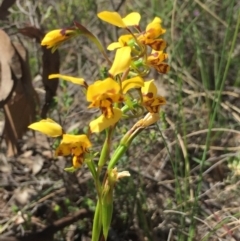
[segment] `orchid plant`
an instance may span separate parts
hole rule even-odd
[[[165,97],[159,96],[154,80],[145,79],[153,67],[160,73],[165,75],[169,70],[169,65],[164,62],[167,58],[167,54],[163,52],[166,47],[166,42],[160,37],[166,30],[161,27],[161,18],[155,17],[153,21],[148,24],[145,30],[141,30],[139,23],[141,18],[140,14],[136,12],[132,12],[123,18],[116,12],[103,11],[97,15],[102,20],[113,25],[126,30],[127,34],[119,37],[118,41],[110,44],[107,48],[110,51],[116,51],[114,61],[109,59],[105,50],[98,39],[86,28],[77,22],[74,22],[74,26],[70,28],[53,30],[46,34],[41,44],[55,51],[63,42],[80,35],[84,35],[94,42],[97,46],[109,65],[107,78],[101,80],[97,80],[92,84],[88,84],[84,78],[78,78],[54,73],[49,76],[49,79],[60,78],[84,88],[84,93],[86,93],[86,100],[89,104],[88,108],[94,108],[100,111],[101,115],[88,123],[89,130],[88,134],[75,135],[67,134],[61,126],[52,119],[47,119],[41,120],[30,125],[29,128],[43,133],[53,138],[60,137],[61,141],[55,152],[55,156],[72,156],[72,166],[69,170],[74,171],[80,168],[85,163],[89,169],[93,177],[98,197],[93,223],[92,236],[92,241],[106,240],[107,238],[112,218],[113,208],[113,192],[118,180],[131,174],[127,171],[118,171],[116,166],[119,160],[130,146],[133,139],[144,129],[158,121],[160,117],[160,107],[166,103]],[[133,125],[121,139],[117,148],[112,150],[111,145],[115,129],[119,123],[129,118],[139,118],[145,114],[145,115]],[[105,139],[100,154],[94,152],[94,148],[91,142],[92,134],[105,131]],[[98,157],[98,162],[92,161]],[[133,90],[138,94],[132,95]]]

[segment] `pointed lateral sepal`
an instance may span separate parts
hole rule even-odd
[[[48,79],[51,79],[60,78],[66,81],[72,82],[72,83],[84,86],[85,84],[85,82],[83,78],[78,78],[70,76],[58,74],[52,74],[48,76]]]
[[[119,121],[122,116],[122,114],[121,110],[117,108],[113,108],[113,110],[114,116],[111,118],[106,118],[103,114],[96,119],[90,122],[89,126],[92,133],[98,133],[102,131],[110,126],[111,126],[115,124]]]

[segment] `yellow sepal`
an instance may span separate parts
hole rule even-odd
[[[57,137],[62,135],[63,133],[62,127],[57,123],[51,119],[47,118],[48,119],[44,119],[38,122],[33,123],[27,127],[29,128],[38,131],[51,137]]]
[[[67,81],[71,82],[75,84],[82,85],[83,85],[83,87],[85,82],[83,78],[78,78],[65,75],[57,74],[52,74],[48,76],[49,79],[60,78]]]

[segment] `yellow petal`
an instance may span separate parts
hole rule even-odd
[[[62,127],[59,124],[52,120],[48,118],[46,119],[44,119],[38,122],[36,122],[28,126],[28,128],[41,132],[44,134],[49,135],[47,136],[54,137],[61,136],[63,133]]]
[[[138,27],[139,23],[140,19],[141,19],[141,15],[137,12],[133,12],[129,14],[124,18],[122,20],[126,26],[132,26],[137,25]]]
[[[114,61],[112,66],[109,72],[111,75],[115,76],[120,73],[123,73],[126,69],[130,67],[131,61],[131,49],[128,45],[117,50],[116,53]]]
[[[83,144],[81,145],[85,148],[91,147],[92,144],[91,143],[86,135],[78,135],[64,134],[62,139],[61,144],[71,144],[78,143]]]
[[[127,27],[125,23],[123,21],[120,15],[116,12],[102,11],[104,12],[101,12],[97,14],[100,19],[113,25],[121,28],[125,28]]]
[[[104,80],[99,80],[95,82],[91,85],[89,85],[87,92],[87,101],[91,102],[94,101],[97,96],[100,96],[108,93],[114,95],[114,94],[118,94],[120,90],[120,86],[119,85],[116,81],[111,78],[107,78]]]
[[[134,88],[140,88],[144,86],[144,82],[142,78],[138,76],[131,78],[123,81],[122,84],[122,88],[124,95],[129,89]]]
[[[121,43],[117,42],[115,42],[111,43],[110,45],[108,45],[107,49],[110,51],[114,50],[118,48],[122,47]]]
[[[114,114],[112,118],[107,118],[103,115],[102,115],[96,119],[90,122],[89,126],[92,133],[96,133],[100,132],[105,129],[113,125],[119,121],[122,115],[122,114],[121,110],[117,108],[113,108],[113,112]]]
[[[65,75],[57,74],[52,74],[48,76],[49,79],[60,78],[64,80],[69,81],[75,84],[82,85],[84,85],[85,82],[83,78],[77,78]]]
[[[150,97],[149,95],[149,98],[152,98],[156,96],[157,94],[157,88],[154,83],[154,80],[152,80],[144,82],[144,87],[141,88],[141,91],[143,95],[147,95],[148,97],[149,93],[152,93]]]

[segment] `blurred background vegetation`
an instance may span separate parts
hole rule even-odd
[[[115,194],[114,219],[108,240],[148,240],[152,241],[221,240],[240,240],[240,227],[239,223],[240,211],[239,186],[240,176],[240,126],[240,37],[239,33],[240,11],[240,2],[236,0],[145,0],[141,1],[125,0],[96,0],[61,0],[43,0],[39,1],[17,0],[10,8],[8,17],[0,21],[0,26],[13,40],[22,42],[28,52],[33,85],[38,94],[41,107],[44,100],[44,89],[41,81],[42,65],[42,52],[40,44],[35,40],[19,33],[18,29],[33,26],[45,32],[58,28],[68,27],[76,20],[93,32],[105,46],[116,40],[123,31],[100,21],[96,14],[102,10],[117,11],[123,16],[135,10],[142,15],[141,23],[142,29],[156,16],[160,16],[167,31],[164,37],[168,44],[167,50],[171,69],[167,75],[162,75],[152,72],[149,78],[153,77],[157,80],[159,91],[167,100],[167,104],[163,109],[160,123],[143,132],[134,142],[119,164],[119,170],[129,170],[132,177],[119,182]],[[71,163],[64,158],[54,159],[52,150],[56,143],[36,133],[34,137],[30,130],[23,138],[21,145],[22,154],[16,157],[6,158],[4,142],[1,143],[0,198],[0,240],[7,241],[9,236],[24,236],[40,232],[52,223],[80,210],[87,210],[86,215],[80,216],[69,225],[53,232],[53,236],[31,240],[51,240],[66,241],[91,240],[92,213],[95,207],[96,195],[90,175],[84,167],[74,174],[63,172],[64,167]],[[61,46],[59,50],[61,64],[59,73],[84,78],[90,83],[99,78],[101,69],[107,65],[97,48],[85,38],[77,38]],[[78,133],[86,130],[88,120],[97,115],[87,109],[81,89],[76,86],[60,81],[57,93],[48,116],[63,125],[68,132]],[[116,143],[133,123],[123,123],[117,130]],[[100,150],[103,136],[95,136],[95,147]]]

